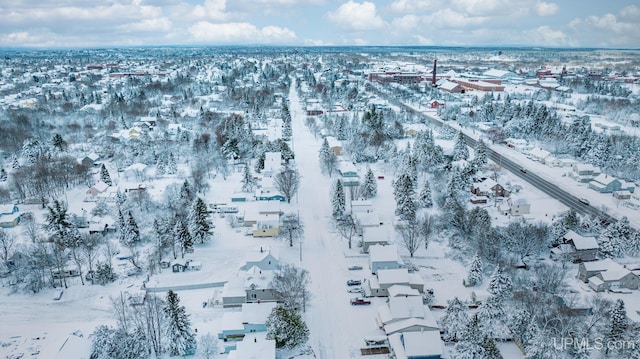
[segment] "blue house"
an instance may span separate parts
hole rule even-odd
[[[592,180],[589,184],[589,188],[597,191],[601,193],[611,193],[621,191],[628,191],[633,193],[635,189],[635,185],[627,182],[605,174],[600,174]]]
[[[0,228],[12,228],[18,225],[22,215],[18,214],[19,210],[18,206],[13,204],[9,204],[7,205],[0,205]]]

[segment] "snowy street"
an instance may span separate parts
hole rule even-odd
[[[367,308],[353,307],[349,304],[349,299],[355,295],[347,293],[347,287],[343,280],[348,266],[342,250],[343,245],[338,235],[326,230],[331,227],[330,189],[335,177],[331,178],[321,172],[318,159],[318,151],[322,142],[313,136],[304,124],[305,117],[295,86],[292,85],[289,95],[293,134],[293,149],[297,158],[304,158],[304,161],[295,161],[301,177],[297,200],[300,210],[300,216],[305,228],[305,239],[302,245],[302,266],[310,272],[311,280],[311,304],[307,306],[306,319],[311,333],[310,342],[317,358],[343,358],[352,357],[352,351],[366,333],[362,327],[375,329],[374,315],[377,302]],[[363,275],[363,271],[356,274]]]

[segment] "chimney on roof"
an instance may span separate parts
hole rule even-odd
[[[254,343],[257,343],[257,339],[258,338],[254,337]]]

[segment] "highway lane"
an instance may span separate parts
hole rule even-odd
[[[617,220],[604,211],[596,207],[582,203],[578,198],[570,194],[553,183],[533,173],[527,169],[526,173],[519,171],[526,167],[509,159],[487,146],[487,154],[490,159],[512,173],[570,208],[581,214],[589,214],[597,217],[608,223],[612,223]],[[452,127],[446,122],[431,116],[410,105],[395,99],[394,98],[393,103],[410,111],[421,115],[431,123],[438,127],[448,126],[457,131],[458,129]],[[463,132],[463,136],[467,145],[474,149],[478,141]],[[378,93],[383,96],[390,96],[376,87]]]

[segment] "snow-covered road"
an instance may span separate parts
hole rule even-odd
[[[310,343],[317,358],[351,358],[358,334],[362,332],[362,323],[372,324],[374,319],[371,310],[349,306],[350,295],[346,292],[346,285],[344,281],[347,265],[340,238],[334,233],[327,231],[331,227],[330,190],[333,179],[321,173],[318,157],[321,140],[315,138],[306,127],[304,123],[306,117],[296,90],[292,84],[289,96],[290,113],[292,117],[293,149],[297,159],[304,159],[295,162],[302,178],[297,198],[300,211],[300,216],[305,228],[305,238],[302,248],[302,266],[310,272],[311,280],[311,302],[306,311],[306,320],[311,332]]]

